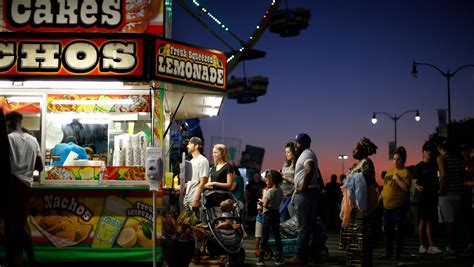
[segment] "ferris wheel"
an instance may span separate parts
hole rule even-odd
[[[228,81],[227,86],[228,91],[227,97],[231,99],[236,99],[238,104],[251,103],[256,102],[258,97],[266,94],[267,89],[269,82],[268,77],[259,75],[247,78],[245,66],[245,62],[251,60],[260,59],[265,56],[265,52],[253,48],[267,28],[270,32],[278,34],[282,37],[291,37],[299,35],[300,31],[308,27],[311,14],[309,10],[302,8],[290,9],[288,6],[288,0],[284,0],[284,8],[279,9],[282,0],[269,0],[267,8],[262,17],[249,37],[245,39],[240,37],[227,25],[223,21],[219,15],[213,13],[212,8],[204,5],[203,0],[177,0],[178,6],[182,8],[194,19],[208,31],[229,50],[226,54],[227,56],[227,71],[230,73],[235,70],[237,66],[242,65],[243,69],[243,77],[236,77],[232,76]],[[229,38],[237,40],[238,47],[232,46],[230,43]]]

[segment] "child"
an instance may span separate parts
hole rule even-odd
[[[271,168],[266,174],[268,189],[264,194],[262,199],[259,199],[259,203],[263,208],[262,238],[261,242],[260,249],[264,251],[268,248],[268,241],[270,234],[270,230],[271,228],[277,249],[275,265],[284,265],[284,261],[282,257],[283,247],[280,232],[280,219],[279,208],[284,197],[283,190],[279,187],[283,180],[281,173]],[[261,253],[257,265],[260,266],[265,266],[264,257],[265,253]]]
[[[240,224],[236,224],[231,218],[233,217],[232,212],[234,206],[238,204],[236,203],[232,199],[228,199],[223,201],[220,203],[220,208],[223,213],[222,212],[222,217],[226,218],[224,221],[219,223],[216,227],[218,229],[226,229],[231,228],[236,229],[240,228]]]
[[[260,244],[262,236],[262,226],[263,216],[262,214],[263,208],[257,201],[257,212],[255,224],[255,238],[256,244],[255,255],[256,257],[260,257]],[[265,193],[269,188],[270,187],[266,187],[262,189],[257,193],[259,199],[262,198]],[[261,253],[264,254],[264,253],[265,252]]]

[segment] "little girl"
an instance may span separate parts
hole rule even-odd
[[[262,238],[260,247],[260,251],[264,251],[268,249],[268,241],[270,234],[270,229],[272,230],[277,250],[276,255],[276,265],[283,265],[284,261],[282,257],[283,247],[280,232],[280,221],[279,208],[284,197],[283,190],[279,187],[283,180],[281,173],[273,169],[269,169],[266,174],[268,189],[264,194],[262,199],[259,199],[258,203],[263,206],[263,215]],[[265,253],[261,253],[257,265],[260,266],[265,266],[264,257]]]

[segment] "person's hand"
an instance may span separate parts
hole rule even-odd
[[[287,197],[291,197],[292,196],[292,192],[289,192],[284,195]]]
[[[198,202],[194,201],[192,205],[192,208],[199,208],[200,206],[199,200]]]
[[[400,178],[395,174],[394,174],[392,178],[394,181]]]
[[[205,186],[205,188],[212,189],[214,185],[214,183],[212,182],[208,182]]]
[[[297,186],[296,192],[305,192],[307,190],[307,186],[303,185],[298,187]]]
[[[260,197],[257,202],[259,205],[263,205],[263,201]]]
[[[423,186],[421,186],[416,184],[414,185],[415,189],[419,192],[422,192],[423,190]]]

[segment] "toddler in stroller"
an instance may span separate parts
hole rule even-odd
[[[243,263],[245,260],[245,251],[242,246],[243,245],[244,231],[241,222],[241,208],[231,192],[216,190],[206,190],[202,193],[201,204],[203,212],[202,219],[208,226],[209,231],[205,238],[204,242],[203,251],[207,250],[211,256],[226,255],[226,264],[231,262],[238,263]],[[195,264],[199,264],[200,254],[195,257]]]
[[[235,230],[240,228],[241,224],[235,223],[233,219],[232,221],[233,216],[232,211],[237,204],[234,200],[230,199],[229,199],[222,201],[220,204],[220,208],[222,213],[222,217],[224,220],[218,223],[216,227],[218,229],[227,229],[231,228]]]

